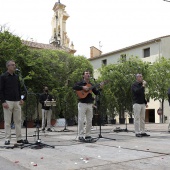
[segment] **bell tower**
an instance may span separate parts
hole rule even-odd
[[[50,40],[50,44],[53,44],[57,46],[70,48],[71,47],[71,49],[74,50],[74,46],[72,46],[73,43],[71,45],[71,46],[69,44],[70,44],[70,40],[68,36],[67,37],[66,26],[66,22],[69,17],[69,16],[65,10],[65,6],[66,7],[64,4],[60,3],[60,0],[57,0],[59,1],[55,3],[53,8],[54,14],[52,18],[51,24],[52,26],[52,35]]]

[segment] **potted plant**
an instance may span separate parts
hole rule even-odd
[[[116,124],[116,119],[115,118],[117,114],[114,108],[112,109],[108,109],[107,112],[108,119],[108,123],[115,124]]]
[[[134,118],[132,116],[132,112],[128,114],[130,115],[129,119],[129,124],[133,124],[134,122]]]
[[[132,104],[130,105],[129,106],[127,110],[128,113],[130,117],[129,118],[129,124],[133,124],[134,122],[133,113],[133,109]]]
[[[77,97],[72,89],[73,88],[69,88],[69,87],[65,89],[65,95],[62,101],[61,107],[63,112],[63,116],[65,119],[68,126],[72,126],[75,125],[75,115],[77,115]]]
[[[39,108],[37,106],[37,100],[35,95],[31,94],[30,95],[28,94],[27,98],[22,108],[22,110],[24,114],[24,124],[22,124],[26,126],[25,123],[27,123],[27,127],[29,128],[33,128],[35,123],[34,121],[35,117],[37,117],[36,113],[39,112],[39,117],[40,115]]]
[[[119,124],[125,124],[125,110],[123,106],[121,105],[120,104],[119,111]]]
[[[53,106],[52,109],[51,123],[52,126],[55,126],[56,122],[56,118],[57,120],[59,118],[57,110],[59,108],[57,106]]]
[[[111,124],[116,124],[116,119],[112,118],[114,119],[111,119]]]

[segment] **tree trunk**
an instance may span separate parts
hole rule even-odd
[[[162,107],[162,123],[164,123],[164,100],[163,98],[161,103]]]

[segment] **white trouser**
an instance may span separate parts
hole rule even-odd
[[[13,120],[15,125],[16,137],[16,141],[21,140],[21,107],[19,103],[19,101],[6,101],[6,103],[7,103],[9,107],[8,109],[4,108],[3,109],[4,113],[5,129],[5,140],[10,140],[11,138],[11,124],[12,112],[13,114]]]
[[[94,104],[89,103],[91,104],[85,103],[80,103],[79,101],[78,106],[78,131],[79,137],[83,137],[84,135],[84,121],[86,116],[86,131],[85,136],[90,136],[92,124],[93,112],[92,105]]]
[[[45,128],[46,121],[47,119],[47,128],[51,128],[51,118],[52,110],[51,109],[47,110],[42,109],[42,128]]]
[[[146,132],[145,131],[145,108],[146,108],[145,104],[135,104],[133,105],[134,115],[134,119],[135,133],[137,134]]]

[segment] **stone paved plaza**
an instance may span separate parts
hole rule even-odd
[[[39,140],[41,144],[45,144],[56,147],[52,148],[48,147],[39,148],[38,145],[33,145],[29,147],[25,144],[23,149],[20,148],[8,149],[4,147],[4,129],[0,129],[0,170],[25,170],[29,169],[46,170],[78,170],[82,169],[87,170],[115,170],[113,169],[122,170],[136,170],[140,169],[151,170],[166,170],[170,169],[170,134],[168,131],[168,124],[146,124],[146,132],[152,136],[148,137],[143,137],[141,138],[135,137],[133,124],[127,124],[127,131],[123,132],[124,128],[126,131],[126,126],[117,124],[118,125],[112,125],[102,126],[101,129],[97,126],[93,127],[92,132],[92,136],[95,138],[101,137],[94,143],[80,143],[77,139],[77,126],[70,126],[66,128],[71,131],[64,130],[64,127],[52,127],[53,132],[39,132],[39,138],[37,135],[37,128],[29,128],[27,138],[29,143],[34,144]],[[15,142],[15,131],[12,129],[12,134],[11,147]],[[23,135],[23,139],[25,139],[25,128],[22,129]],[[121,132],[115,132],[118,128]]]

